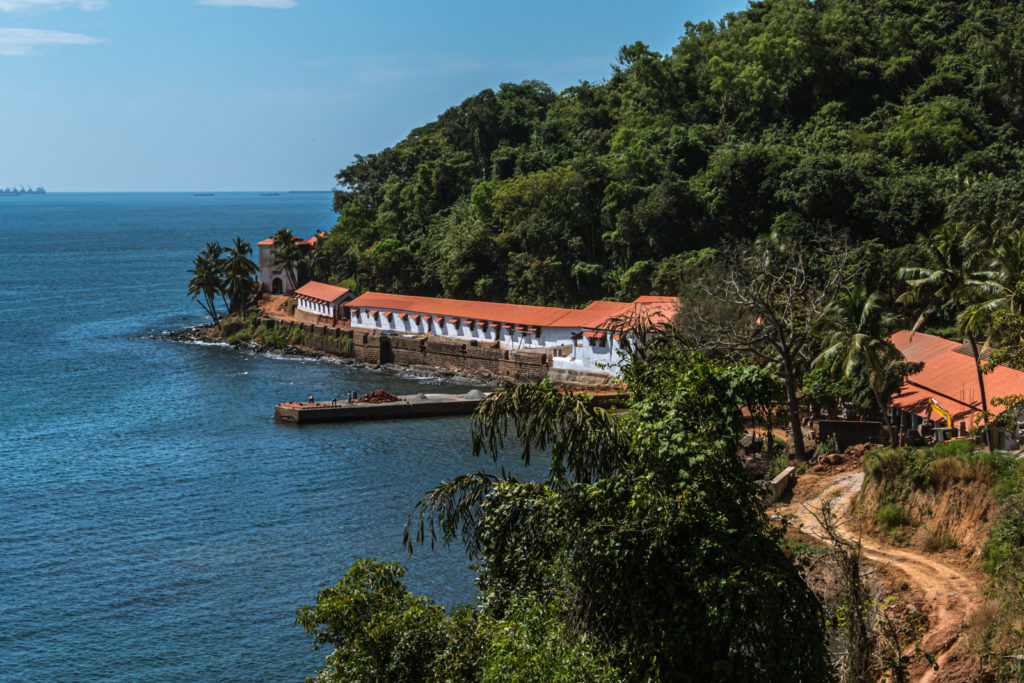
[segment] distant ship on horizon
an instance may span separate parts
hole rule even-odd
[[[21,187],[7,187],[0,190],[0,196],[14,196],[38,194],[45,195],[47,191],[41,186],[34,189]]]

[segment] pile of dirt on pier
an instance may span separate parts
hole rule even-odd
[[[398,397],[383,389],[379,389],[364,395],[361,397],[354,400],[357,403],[368,403],[375,404],[395,402],[400,400]]]

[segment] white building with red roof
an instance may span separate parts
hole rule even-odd
[[[310,281],[294,291],[294,295],[296,299],[296,311],[305,314],[311,318],[310,322],[325,322],[324,318],[334,323],[342,318],[343,304],[355,298],[354,294],[346,288],[315,281]]]
[[[274,238],[270,237],[257,243],[258,253],[259,280],[265,290],[275,294],[287,293],[294,291],[298,283],[294,283],[289,272],[280,264],[275,261],[273,248]],[[323,231],[319,231],[312,238],[306,239],[295,237],[293,242],[303,250],[312,250],[317,240],[326,235]]]
[[[496,344],[508,351],[543,350],[551,352],[552,369],[592,372],[617,375],[621,361],[622,329],[641,317],[652,323],[668,322],[674,314],[679,301],[673,297],[642,297],[633,302],[595,302],[583,309],[573,309],[411,296],[367,292],[349,303],[352,328],[383,334],[428,335],[475,344]]]

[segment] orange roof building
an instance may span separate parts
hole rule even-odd
[[[924,363],[923,371],[909,377],[891,404],[896,408],[914,418],[933,419],[939,417],[928,399],[934,400],[952,415],[955,427],[962,423],[968,428],[980,421],[981,399],[976,365],[971,351],[962,344],[931,335],[903,330],[892,335],[892,342],[904,355],[907,361]],[[989,412],[998,415],[1005,410],[1005,406],[993,405],[991,399],[1024,393],[1024,372],[998,365],[990,372],[983,375]],[[1006,439],[1014,435],[1002,435]]]
[[[296,290],[294,294],[297,303],[296,307],[297,311],[313,316],[317,319],[328,318],[332,321],[338,321],[343,315],[343,304],[355,298],[353,293],[346,288],[315,281],[310,281]]]
[[[548,349],[552,355],[552,368],[616,374],[621,358],[619,351],[623,341],[617,331],[642,319],[655,323],[666,323],[674,316],[679,300],[669,297],[643,297],[633,302],[594,302],[582,309],[574,309],[412,296],[367,292],[348,303],[352,327],[387,334],[426,334],[474,343],[496,343],[506,350]]]
[[[285,293],[294,291],[298,283],[292,283],[291,274],[275,260],[273,250],[274,237],[270,237],[257,243],[258,253],[259,279],[264,289],[276,294]],[[309,239],[294,237],[294,243],[300,248],[310,250],[314,248],[318,239],[326,237],[326,233],[321,230]]]

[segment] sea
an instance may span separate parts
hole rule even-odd
[[[342,397],[349,391],[464,392],[471,388],[439,379],[353,368],[337,362],[254,353],[222,345],[170,342],[162,333],[205,323],[203,309],[186,294],[192,258],[211,240],[226,245],[237,235],[253,244],[286,226],[303,238],[334,225],[330,193],[280,193],[275,196],[258,193],[53,193],[0,198],[0,632],[0,681],[299,681],[322,665],[327,651],[313,651],[311,638],[294,623],[296,607],[314,603],[319,589],[336,583],[353,562],[365,556],[404,563],[409,590],[450,606],[474,601],[474,575],[462,547],[419,547],[409,556],[401,545],[403,526],[417,499],[437,484],[464,472],[507,468],[524,478],[544,477],[543,459],[523,468],[513,457],[498,463],[471,455],[468,417],[298,426],[273,421],[273,406],[280,401]]]

